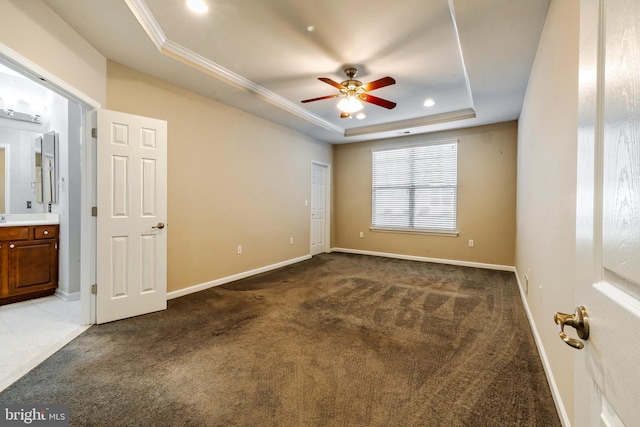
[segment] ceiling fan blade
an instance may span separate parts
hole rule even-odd
[[[338,89],[343,89],[343,87],[341,84],[334,81],[328,78],[320,77],[318,79]]]
[[[365,91],[369,91],[381,88],[387,86],[395,84],[397,82],[391,77],[387,76],[382,78],[366,84],[361,87],[363,87]]]
[[[340,94],[336,94],[334,95],[329,95],[315,98],[303,100],[300,102],[304,103],[316,101],[326,99],[334,98],[340,96]]]
[[[351,114],[346,112],[341,112],[340,118],[351,118]]]
[[[363,101],[371,103],[388,109],[392,109],[396,107],[397,103],[373,96],[365,93],[365,94],[360,95],[359,99]]]

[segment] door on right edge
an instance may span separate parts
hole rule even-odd
[[[586,307],[589,317],[590,333],[584,349],[576,352],[574,422],[575,426],[640,427],[640,2],[636,0],[580,0],[580,74],[577,200],[577,303]]]

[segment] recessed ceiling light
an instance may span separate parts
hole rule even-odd
[[[364,113],[359,113],[356,117],[357,119],[362,120],[367,117],[366,116]]]
[[[309,32],[313,32],[315,29],[313,25],[309,25],[307,28],[308,33]]]
[[[431,98],[427,98],[424,102],[424,104],[423,105],[427,107],[431,107],[435,105],[435,101]]]
[[[193,11],[200,14],[204,14],[204,13],[208,12],[208,8],[206,4],[205,4],[203,0],[186,0],[186,3],[189,8]]]

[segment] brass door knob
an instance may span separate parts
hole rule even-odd
[[[159,222],[157,225],[152,227],[153,228],[162,229],[166,226],[165,225],[163,222]]]
[[[568,345],[577,349],[585,348],[583,342],[574,338],[568,337],[564,331],[564,326],[567,325],[576,329],[579,339],[587,340],[589,336],[589,321],[586,309],[584,306],[579,306],[573,315],[557,312],[555,313],[554,318],[555,323],[557,324],[560,338]]]

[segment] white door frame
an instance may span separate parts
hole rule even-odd
[[[316,165],[321,166],[326,168],[325,179],[325,225],[324,229],[325,245],[325,252],[330,252],[331,244],[330,240],[331,228],[331,164],[326,163],[319,161],[312,160],[311,165],[311,195],[313,195],[313,166]],[[310,225],[310,255],[311,253],[311,246],[313,239],[313,230]],[[311,214],[312,210],[310,205],[309,216],[311,226],[312,223]],[[313,204],[313,199],[311,196],[311,204]]]
[[[38,83],[57,93],[67,99],[77,103],[82,107],[83,122],[81,149],[81,158],[83,162],[81,173],[81,224],[80,229],[81,237],[81,282],[80,286],[81,302],[81,324],[86,325],[95,323],[95,299],[91,293],[91,285],[95,278],[96,242],[96,221],[91,215],[91,207],[95,205],[95,147],[91,137],[91,125],[89,112],[101,107],[100,103],[39,66],[0,42],[0,57],[22,73]]]

